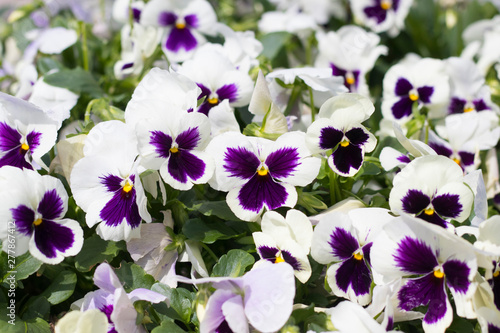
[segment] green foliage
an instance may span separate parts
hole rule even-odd
[[[106,261],[110,261],[117,256],[120,251],[126,251],[126,245],[124,241],[117,242],[111,241],[106,241],[96,234],[95,234],[85,240],[82,249],[75,258],[75,267],[82,272],[88,272],[97,264]]]
[[[102,97],[104,93],[97,81],[93,78],[92,74],[86,71],[81,68],[77,68],[73,69],[63,69],[51,74],[45,76],[44,80],[47,84],[68,89],[76,93],[80,94],[84,93],[96,98]]]
[[[228,277],[237,277],[243,275],[247,267],[251,266],[255,261],[252,255],[251,255],[245,251],[237,249],[233,249],[228,251],[228,253],[220,257],[219,261],[213,268],[212,272],[212,276],[217,277],[227,276]]]

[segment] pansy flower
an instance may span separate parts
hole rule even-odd
[[[3,222],[0,228],[0,238],[3,244],[3,250],[7,252],[7,226],[7,222],[13,222],[15,226],[15,255],[19,256],[29,250],[32,256],[47,264],[57,264],[63,261],[65,257],[73,256],[79,253],[83,244],[83,230],[77,221],[63,218],[68,208],[68,196],[60,180],[50,176],[42,176],[35,171],[26,169],[22,170],[11,166],[7,166],[0,169],[0,199],[2,203],[0,211],[0,217]]]
[[[274,263],[285,262],[293,267],[295,276],[304,284],[310,277],[312,272],[310,264],[307,256],[310,250],[313,232],[311,223],[305,214],[297,210],[292,209],[287,212],[285,219],[279,213],[272,211],[266,212],[263,216],[261,223],[262,232],[255,232],[252,234],[259,256],[264,260]]]
[[[380,41],[380,37],[373,33],[367,32],[358,26],[350,25],[342,27],[335,32],[331,31],[327,33],[317,33],[319,54],[315,62],[315,67],[331,67],[333,76],[341,76],[344,80],[344,85],[348,88],[350,92],[356,92],[369,97],[369,91],[366,83],[365,76],[373,67],[376,61],[380,55],[387,54],[387,46],[379,45]]]
[[[163,112],[159,111],[153,118],[144,120],[137,125],[138,149],[143,158],[142,163],[146,168],[159,170],[163,180],[172,187],[179,190],[188,190],[195,184],[205,183],[213,176],[214,164],[211,157],[203,151],[210,138],[210,126],[208,118],[204,115],[197,113],[186,113],[181,110],[177,112]]]
[[[298,132],[289,132],[282,135],[275,141],[254,137],[248,137],[236,132],[229,132],[216,136],[205,150],[214,157],[215,165],[215,174],[209,183],[215,189],[229,192],[226,199],[229,206],[236,216],[243,220],[250,221],[256,221],[264,210],[272,210],[282,207],[294,207],[298,199],[296,190],[294,186],[305,186],[314,180],[319,171],[320,158],[312,157],[305,144],[305,134]]]
[[[380,284],[386,283],[402,277],[406,277],[405,283],[398,292],[399,308],[408,311],[420,306],[427,306],[423,322],[423,328],[425,332],[444,332],[453,320],[453,311],[447,293],[447,288],[451,291],[458,316],[465,316],[467,302],[473,296],[477,285],[473,281],[477,271],[477,260],[473,246],[463,239],[438,227],[407,215],[403,215],[385,225],[379,235],[374,241],[371,252],[371,261],[373,270],[377,272],[375,283]]]
[[[465,58],[451,57],[446,60],[446,67],[450,80],[450,93],[451,99],[448,108],[448,114],[458,114],[476,111],[493,110],[498,111],[498,107],[491,100],[491,91],[489,87],[486,83],[484,75],[480,71],[477,65],[471,60]]]
[[[357,94],[343,94],[332,98],[322,105],[318,115],[319,118],[307,129],[307,144],[314,153],[324,153],[331,150],[332,152],[328,159],[328,164],[332,170],[338,174],[346,177],[350,177],[357,173],[362,166],[365,152],[370,152],[375,148],[376,142],[375,136],[366,129],[361,123],[370,117],[374,110],[374,106],[368,98]]]
[[[292,266],[283,263],[273,264],[265,262],[240,277],[215,277],[196,279],[189,279],[178,277],[179,282],[186,283],[201,284],[210,283],[217,289],[209,298],[204,312],[198,311],[198,317],[200,321],[200,333],[222,332],[226,333],[239,332],[251,332],[250,326],[261,332],[277,332],[287,321],[292,313],[293,301],[295,294],[295,281]]]
[[[162,42],[162,49],[170,61],[175,62],[179,62],[188,59],[197,48],[206,41],[203,34],[214,35],[214,26],[217,20],[214,10],[208,1],[204,0],[154,0],[147,3],[141,14],[141,24],[157,26],[164,28],[165,32]]]
[[[142,326],[137,324],[138,313],[134,306],[134,302],[139,301],[145,301],[153,303],[158,303],[164,301],[166,297],[156,292],[143,288],[138,288],[127,293],[111,267],[108,263],[102,263],[96,269],[94,275],[94,283],[99,289],[88,293],[82,300],[76,302],[76,306],[80,311],[85,312],[94,309],[98,309],[106,315],[108,322],[108,333],[127,332],[144,332]]]
[[[32,104],[6,94],[0,92],[0,167],[8,165],[22,168],[33,169],[33,163],[35,166],[45,166],[41,158],[52,148],[55,143],[59,126],[58,121],[51,118],[39,108]]]
[[[84,157],[75,164],[71,173],[71,186],[75,201],[86,213],[86,222],[89,227],[99,224],[96,231],[103,239],[116,241],[139,237],[141,220],[151,222],[151,218],[146,208],[147,202],[137,168],[137,141],[134,131],[121,121],[109,121],[97,124],[87,136],[84,148]]]
[[[498,116],[492,112],[482,112],[480,113],[472,113],[451,115],[445,118],[445,125],[438,128],[441,137],[432,131],[429,131],[429,146],[440,155],[446,156],[456,162],[467,173],[476,169],[480,163],[479,152],[483,150],[488,150],[496,146],[500,136],[500,129],[498,126]],[[448,138],[446,141],[442,137]]]
[[[451,219],[461,222],[468,218],[472,207],[474,196],[471,190],[464,182],[462,169],[452,160],[443,156],[423,156],[412,161],[399,173],[395,176],[392,189],[389,196],[389,203],[391,210],[397,213],[403,212],[420,218],[444,228],[451,228],[452,224],[447,221]]]
[[[323,215],[314,231],[311,250],[312,257],[321,264],[330,264],[326,274],[326,280],[335,295],[346,298],[361,305],[367,305],[371,299],[371,286],[373,278],[370,268],[370,251],[373,244],[373,240],[383,225],[393,218],[387,210],[379,208],[363,208],[351,210],[347,213],[336,211]]]
[[[351,0],[350,2],[353,13],[357,21],[363,24],[378,33],[387,31],[390,36],[394,36],[398,35],[400,30],[404,27],[404,22],[411,6],[414,0]]]
[[[179,68],[177,72],[191,79],[200,87],[201,92],[197,99],[204,99],[197,109],[198,112],[208,115],[211,109],[223,101],[228,100],[231,106],[236,107],[247,105],[249,103],[251,94],[253,89],[253,82],[249,75],[237,69],[228,58],[214,47],[208,44],[199,49],[192,58],[184,62]]]
[[[392,66],[387,72],[383,81],[383,94],[382,111],[384,118],[403,123],[412,118],[413,106],[416,103],[419,108],[424,106],[429,109],[428,117],[433,118],[439,118],[446,115],[446,106],[449,100],[449,86],[448,77],[445,71],[444,63],[440,60],[427,58],[423,58],[415,61],[408,61]]]

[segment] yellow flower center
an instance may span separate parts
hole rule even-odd
[[[498,277],[500,275],[500,271],[497,271],[493,273],[493,277]]]
[[[216,104],[219,102],[217,97],[210,97],[212,98],[208,98],[208,100],[207,100],[209,104],[215,105]]]
[[[278,263],[285,262],[285,261],[282,257],[281,255],[277,255],[275,261],[275,263]]]
[[[438,269],[436,269],[433,274],[434,274],[435,277],[440,279],[444,278],[445,274],[440,268]]]
[[[257,170],[257,174],[260,176],[266,176],[268,174],[268,170],[263,166],[261,167]]]
[[[460,161],[461,162],[459,157],[456,157],[452,158],[453,161],[459,165],[460,165]]]
[[[358,260],[358,261],[363,259],[363,254],[361,253],[355,253],[353,254],[354,258],[354,259]]]
[[[462,112],[466,113],[474,111],[474,107],[464,107],[464,111]]]
[[[345,139],[344,140],[340,142],[340,146],[345,147],[349,146],[349,140]]]
[[[431,215],[435,214],[434,213],[434,209],[431,207],[427,208],[424,210],[424,212],[425,214],[430,216]]]
[[[29,146],[27,143],[23,143],[21,146],[21,149],[25,151],[28,151],[30,147]]]
[[[123,187],[123,191],[126,193],[128,193],[133,189],[133,185],[128,182],[130,181],[127,181]]]
[[[175,26],[177,29],[184,29],[186,26],[187,25],[183,22],[177,22]]]
[[[350,85],[353,85],[355,83],[355,79],[352,73],[347,73],[346,76],[346,83]]]
[[[382,0],[380,5],[383,10],[389,10],[392,6],[392,2],[389,0]]]
[[[409,96],[410,100],[415,101],[417,101],[419,97],[417,93],[410,93]]]
[[[178,147],[174,147],[176,146],[172,147],[171,146],[170,151],[172,153],[177,153],[179,151]]]
[[[37,219],[32,223],[36,226],[39,226],[42,222],[42,218],[37,218],[39,219]]]

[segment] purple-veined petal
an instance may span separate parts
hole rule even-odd
[[[449,157],[453,154],[453,150],[451,148],[437,142],[429,142],[429,146],[439,155]]]
[[[232,175],[229,177],[237,177],[243,179],[249,179],[255,175],[258,168],[260,164],[258,157],[254,153],[243,147],[239,147],[235,148],[229,147],[224,155],[224,162],[223,168]]]
[[[201,139],[198,127],[194,127],[181,132],[176,138],[176,142],[180,148],[187,150],[191,150],[197,148]]]
[[[61,217],[64,210],[64,206],[62,200],[57,193],[56,189],[52,189],[52,190],[45,192],[38,206],[38,212],[42,215],[43,219],[51,220],[56,219]]]
[[[340,263],[335,273],[335,283],[338,288],[347,295],[350,288],[356,297],[364,296],[369,294],[372,280],[370,271],[364,260],[358,260],[352,257]]]
[[[172,145],[172,137],[160,131],[152,131],[150,135],[150,139],[149,144],[153,145],[158,156],[158,157],[167,158],[170,156],[170,149]]]
[[[332,254],[337,257],[343,260],[346,260],[352,257],[353,253],[359,248],[359,244],[357,240],[351,233],[346,230],[342,228],[335,228],[330,235],[330,239],[328,243],[330,245]]]
[[[339,146],[332,154],[328,159],[328,163],[331,168],[336,172],[343,176],[348,177],[352,176],[359,171],[363,163],[364,152],[363,148],[357,147],[359,146],[349,144],[345,147]]]
[[[438,215],[437,213],[433,212],[430,214],[428,214],[424,212],[420,214],[415,216],[426,221],[430,223],[441,227],[446,229],[450,227],[450,223],[445,220]]]
[[[450,218],[454,218],[460,215],[463,209],[463,208],[459,200],[459,196],[456,194],[451,194],[445,193],[447,194],[442,194],[437,196],[432,199],[432,204],[435,210],[440,216]]]
[[[431,247],[421,240],[413,238],[407,236],[399,242],[396,252],[393,256],[397,266],[401,270],[410,274],[425,274],[433,271],[434,267],[436,267],[438,263],[436,258],[436,254],[432,251]]]
[[[258,254],[259,252],[260,257],[273,263],[275,263],[277,255],[279,251],[278,247],[273,247],[264,245],[257,247]]]
[[[235,102],[238,98],[238,88],[236,84],[226,84],[216,90],[216,92],[218,96],[219,101],[225,100],[228,99],[230,103]]]
[[[170,32],[167,38],[165,45],[166,49],[170,51],[177,52],[182,48],[186,51],[190,51],[194,49],[199,44],[196,38],[193,34],[188,27],[182,28],[178,28],[174,27]]]
[[[265,204],[271,211],[284,205],[287,200],[288,194],[284,186],[279,183],[275,182],[269,174],[262,176],[256,174],[239,190],[238,199],[244,209],[256,212],[260,212]]]
[[[16,225],[17,230],[21,233],[27,236],[31,235],[33,231],[32,229],[35,218],[35,212],[25,205],[21,205],[15,208],[11,208],[12,217]]]
[[[344,135],[342,131],[334,128],[332,127],[326,127],[321,129],[319,143],[320,148],[326,150],[335,148],[341,141]]]
[[[180,150],[176,153],[173,153],[168,161],[168,173],[177,181],[181,183],[187,183],[189,179],[196,181],[204,175],[206,167],[205,162],[190,152],[186,150]]]
[[[269,154],[265,162],[269,169],[271,176],[276,179],[281,179],[286,178],[290,176],[295,172],[297,167],[300,163],[298,149],[291,147],[283,147]]]
[[[458,154],[459,155],[461,160],[461,164],[465,167],[467,167],[473,165],[475,160],[475,154],[470,152],[463,151],[459,151]]]
[[[345,136],[349,139],[350,143],[358,146],[363,145],[367,142],[369,138],[368,134],[366,134],[362,128],[353,128],[351,129],[345,133]]]
[[[74,246],[76,239],[75,233],[72,229],[57,222],[43,219],[40,225],[34,226],[34,241],[35,245],[42,255],[49,259],[55,259],[59,252],[65,253]]]
[[[457,292],[464,294],[469,289],[471,284],[469,280],[470,270],[466,263],[462,262],[458,260],[449,260],[443,264],[443,268],[446,278],[446,282],[449,288]]]

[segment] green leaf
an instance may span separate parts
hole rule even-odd
[[[85,240],[82,249],[75,258],[75,267],[82,272],[87,272],[91,270],[94,265],[106,261],[111,261],[121,250],[126,251],[126,243],[122,241],[117,242],[104,240],[95,234]]]
[[[53,305],[58,304],[66,300],[73,294],[77,280],[77,277],[75,273],[71,271],[61,271],[57,276],[50,285],[40,296],[46,297],[48,301]]]
[[[37,318],[41,318],[48,319],[51,305],[46,298],[41,296],[31,297],[30,302],[26,305],[27,311],[22,315],[22,319],[26,321],[29,320],[33,320]]]
[[[261,37],[261,41],[263,45],[263,50],[262,55],[272,60],[276,57],[282,48],[289,42],[292,37],[291,33],[285,32],[274,32],[265,35]]]
[[[213,201],[195,202],[192,207],[188,208],[189,210],[200,211],[203,215],[208,216],[216,216],[222,219],[227,220],[240,220],[236,217],[227,204],[225,200],[223,201]]]
[[[238,236],[237,232],[223,223],[209,223],[197,218],[188,220],[183,227],[182,231],[185,236],[191,240],[200,241],[204,243],[210,244],[214,243],[217,239],[229,239]]]
[[[124,288],[129,291],[139,288],[143,288],[150,289],[153,284],[154,284],[155,280],[152,276],[146,273],[143,268],[134,263],[122,261],[120,267],[114,271],[118,277],[124,284]]]
[[[59,62],[49,57],[42,57],[37,60],[37,67],[40,72],[45,75],[47,73],[52,70],[59,70],[63,69],[63,65]]]
[[[36,318],[35,320],[31,320],[27,322],[22,321],[18,319],[15,320],[15,325],[10,324],[6,321],[0,319],[0,332],[5,333],[51,333],[50,325],[44,320],[40,318]]]
[[[233,277],[238,277],[243,275],[247,267],[253,265],[255,261],[254,257],[248,253],[242,250],[236,249],[232,249],[226,254],[221,257],[216,265],[214,265],[213,270],[211,275],[215,277],[220,277],[224,276]]]
[[[152,330],[151,333],[184,333],[186,332],[177,325],[172,321],[163,321],[161,325]]]
[[[187,324],[190,322],[191,317],[193,309],[192,303],[197,295],[191,292],[186,289],[178,287],[179,288],[171,288],[164,284],[160,283],[155,283],[151,288],[151,290],[159,293],[165,296],[167,296],[167,300],[172,308],[176,311],[182,321]]]
[[[76,68],[74,69],[64,69],[52,74],[48,75],[44,77],[44,81],[48,84],[53,86],[65,88],[79,94],[84,93],[88,94],[95,98],[100,98],[105,94],[99,86],[97,82],[90,73],[86,71],[81,68]]]
[[[11,276],[14,276],[16,281],[25,279],[38,270],[42,264],[42,262],[35,258],[28,252],[20,256],[13,258],[8,256],[7,252],[1,252],[0,257],[0,271],[4,273],[0,276],[1,280],[0,281],[4,287],[11,283],[5,280]],[[14,267],[9,265],[10,263],[14,263]]]

